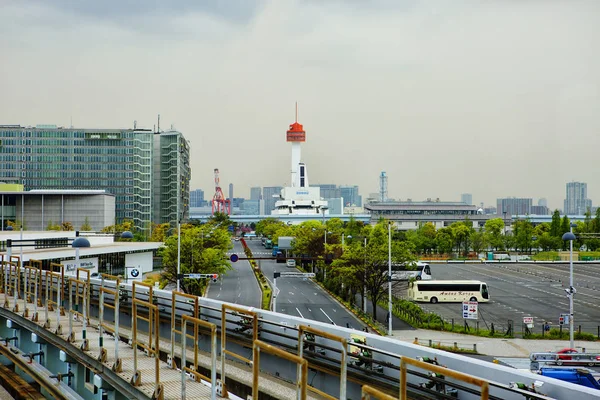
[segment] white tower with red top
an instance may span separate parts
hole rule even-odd
[[[315,215],[328,214],[327,202],[320,197],[320,187],[310,187],[308,181],[307,166],[301,160],[301,145],[306,139],[306,133],[300,123],[298,123],[298,109],[296,103],[296,119],[294,123],[289,126],[289,130],[286,133],[286,141],[291,143],[291,177],[290,186],[283,188],[278,200],[275,204],[275,209],[270,212],[274,215]]]
[[[301,143],[305,142],[306,138],[306,134],[302,125],[298,121],[298,107],[296,102],[296,118],[294,123],[290,125],[289,129],[286,133],[286,141],[291,143],[291,187],[307,187],[309,183],[302,179],[299,176],[300,169],[299,165],[301,161]]]

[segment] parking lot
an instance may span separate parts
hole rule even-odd
[[[490,291],[490,302],[479,304],[479,328],[488,328],[492,322],[499,328],[505,329],[509,320],[513,320],[515,332],[521,332],[523,317],[528,316],[534,317],[534,333],[541,333],[544,322],[548,321],[552,327],[558,327],[560,313],[569,313],[569,302],[564,289],[569,287],[569,263],[494,263],[486,264],[431,264],[433,280],[479,280],[487,283]],[[574,312],[575,330],[581,325],[582,331],[597,334],[600,324],[600,264],[576,264],[574,266],[574,286],[577,292],[574,298]],[[454,319],[456,324],[463,324],[461,303],[420,303],[423,309],[434,312],[447,320]],[[403,290],[399,288],[397,294],[403,296]],[[470,326],[474,326],[474,321],[469,321]],[[568,330],[568,325],[562,328]]]

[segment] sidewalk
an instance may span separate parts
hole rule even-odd
[[[420,329],[407,331],[401,330],[394,330],[392,338],[401,341],[413,343],[416,337],[421,344],[428,343],[429,339],[436,343],[440,343],[444,346],[453,346],[455,341],[459,348],[473,349],[473,345],[476,344],[477,352],[481,354],[498,357],[529,357],[530,352],[541,352],[556,351],[561,349],[570,347],[569,340],[541,340],[491,338],[467,335],[457,333]],[[600,353],[600,342],[580,341],[576,340],[574,343],[575,347],[578,351],[583,352],[583,348],[590,353]]]

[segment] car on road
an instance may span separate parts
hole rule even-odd
[[[599,364],[600,364],[600,355],[596,356],[595,359],[590,360],[589,357],[585,357],[583,360],[579,360],[578,354],[580,354],[576,349],[570,348],[564,348],[556,352],[558,356],[556,363],[556,365],[563,365],[567,360],[566,364],[572,365],[581,364],[585,364],[589,366],[593,366]]]
[[[287,259],[286,264],[287,267],[296,267],[296,260],[294,259]]]

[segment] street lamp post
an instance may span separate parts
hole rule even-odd
[[[391,268],[392,264],[391,259],[391,221],[388,221],[388,335],[391,336],[392,334],[392,272]]]
[[[324,274],[323,281],[327,280],[326,279],[326,262],[327,254],[326,250],[327,238],[327,228],[325,224],[325,213],[328,208],[327,206],[323,206],[321,207],[322,215],[322,221],[324,228],[325,233],[324,234],[324,264],[323,268]]]
[[[573,240],[577,239],[573,232],[573,228],[574,224],[571,224],[570,231],[563,234],[562,239],[564,241],[570,241],[570,258],[569,281],[569,289],[565,289],[567,293],[569,300],[569,322],[570,344],[570,348],[574,348],[574,301],[575,289],[573,285]]]
[[[366,275],[366,268],[367,248],[367,237],[365,237],[364,240],[364,252],[363,281],[363,310],[366,315],[367,312],[367,296]]]

